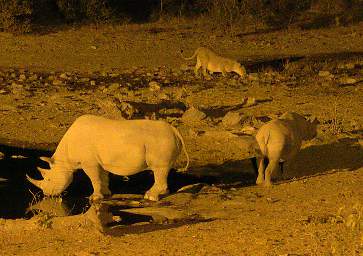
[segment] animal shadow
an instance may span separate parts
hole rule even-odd
[[[214,185],[221,187],[226,189],[234,187],[244,187],[254,185],[256,180],[257,168],[256,161],[255,157],[250,159],[232,160],[228,160],[220,164],[210,164],[197,167],[193,168],[193,174],[203,177],[204,176],[209,176],[214,178]]]
[[[297,178],[305,176],[312,176],[322,174],[334,170],[348,170],[352,171],[361,168],[363,165],[363,148],[357,143],[357,139],[345,138],[333,143],[321,145],[315,145],[307,147],[301,150],[291,167],[286,174],[289,177],[295,177]]]

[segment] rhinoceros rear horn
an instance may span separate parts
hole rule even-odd
[[[42,156],[44,157],[40,157],[41,160],[46,162],[50,165],[54,164],[53,163],[53,159],[48,157],[46,157]]]
[[[42,182],[41,180],[37,180],[30,178],[27,174],[26,176],[27,180],[33,184],[34,185],[40,188],[42,187]]]

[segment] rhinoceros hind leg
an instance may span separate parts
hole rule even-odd
[[[279,168],[279,160],[273,159],[275,160],[269,160],[269,164],[268,164],[266,169],[265,172],[265,180],[264,184],[267,188],[268,187],[272,185],[271,179],[271,177]]]
[[[158,201],[160,195],[167,195],[169,192],[168,188],[167,179],[170,168],[169,167],[167,168],[153,168],[154,177],[155,181],[153,186],[146,192],[144,198],[153,201]]]
[[[256,180],[256,184],[259,185],[264,183],[265,166],[265,159],[262,157],[258,159],[259,166],[258,167],[258,176]]]

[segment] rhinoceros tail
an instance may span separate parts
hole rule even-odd
[[[185,155],[187,159],[187,163],[185,167],[181,169],[179,170],[183,172],[187,171],[188,167],[189,167],[190,159],[186,149],[185,143],[183,138],[178,130],[178,129],[173,126],[171,126],[173,129],[174,133],[179,139],[182,145],[183,152]]]

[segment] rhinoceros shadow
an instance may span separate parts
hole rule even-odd
[[[344,170],[352,171],[363,167],[363,148],[357,143],[357,139],[349,138],[344,138],[332,143],[320,145],[313,145],[302,149],[297,156],[292,164],[288,165],[283,165],[283,179],[287,181],[293,178],[301,178],[309,176],[322,175],[335,171]],[[210,164],[193,168],[192,173],[198,176],[208,175],[214,177],[216,180],[214,184],[225,187],[243,187],[255,185],[257,174],[257,165],[255,157],[250,159],[228,160],[220,164]]]
[[[363,148],[357,143],[357,139],[349,138],[345,138],[329,144],[313,145],[302,149],[297,156],[294,162],[286,171],[284,175],[285,178],[290,178],[294,177],[299,178],[306,176],[313,176],[337,170],[347,170],[352,171],[363,167]]]

